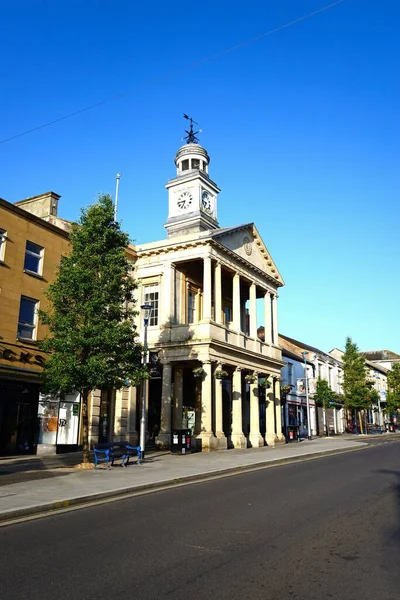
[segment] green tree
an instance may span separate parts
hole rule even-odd
[[[362,433],[361,411],[367,409],[371,404],[371,384],[368,379],[365,364],[365,360],[363,356],[359,354],[359,349],[349,336],[346,340],[345,351],[342,358],[343,362],[343,385],[344,399],[346,407],[352,409],[358,415]]]
[[[133,321],[133,291],[137,286],[131,276],[131,267],[126,257],[126,250],[129,240],[128,235],[121,231],[119,224],[114,222],[113,203],[110,195],[101,195],[95,204],[82,211],[79,223],[73,224],[70,236],[71,250],[70,255],[62,257],[56,279],[48,288],[46,294],[49,301],[49,310],[40,313],[40,318],[49,328],[49,334],[41,344],[42,349],[51,354],[45,365],[44,375],[45,389],[49,392],[63,396],[74,391],[80,391],[82,406],[83,463],[89,463],[88,423],[88,398],[91,390],[110,388],[119,389],[129,380],[135,380],[141,376],[141,346],[137,340],[137,334]]]
[[[316,392],[314,395],[314,399],[319,406],[322,406],[323,410],[323,420],[325,432],[329,436],[329,429],[327,424],[326,411],[335,400],[336,396],[335,392],[331,389],[328,382],[324,379],[318,378],[316,386]]]
[[[388,416],[390,420],[392,420],[392,416],[400,407],[400,363],[394,363],[391,371],[388,372],[387,377],[388,390],[387,394],[387,398],[386,411]]]

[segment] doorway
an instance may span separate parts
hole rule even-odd
[[[39,387],[36,385],[3,380],[0,383],[0,455],[35,454],[37,441],[37,418],[39,394]]]

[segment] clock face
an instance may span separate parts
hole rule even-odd
[[[201,199],[202,205],[202,207],[205,211],[210,212],[212,211],[212,198],[208,192],[203,190]]]
[[[185,191],[180,194],[180,195],[177,201],[177,205],[179,209],[184,210],[186,210],[191,206],[193,198],[190,192],[189,191]]]

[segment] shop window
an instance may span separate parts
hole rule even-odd
[[[32,340],[36,340],[37,315],[38,301],[27,297],[21,296],[19,316],[17,337],[23,339]]]
[[[28,240],[26,243],[25,257],[24,266],[24,270],[41,275],[42,273],[42,260],[43,256],[44,248]]]
[[[39,395],[38,418],[38,444],[55,445],[78,445],[80,405],[80,398],[79,394],[71,394],[66,396],[63,400],[42,394]]]
[[[152,284],[150,285],[145,285],[143,288],[143,300],[144,304],[150,304],[152,307],[152,309],[149,321],[149,326],[158,326],[159,310],[159,284]]]
[[[0,261],[4,261],[5,254],[6,238],[6,231],[1,229],[0,230]]]

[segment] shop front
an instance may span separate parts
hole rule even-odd
[[[63,452],[77,450],[79,441],[80,405],[80,394],[71,394],[61,400],[41,393],[42,373],[46,355],[35,348],[29,348],[16,344],[7,344],[0,342],[0,455],[37,454]]]
[[[37,454],[52,453],[58,453],[69,452],[78,450],[79,441],[80,419],[80,397],[79,392],[65,396],[63,399],[55,398],[49,395],[39,394],[38,413],[38,427]]]
[[[16,379],[8,379],[2,378],[0,381],[0,455],[34,454],[36,451],[36,422],[39,393],[39,385],[27,381],[23,381]]]

